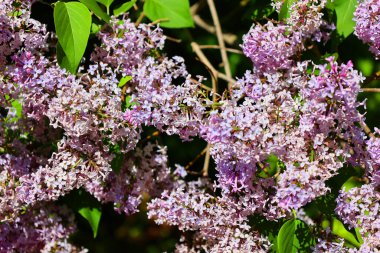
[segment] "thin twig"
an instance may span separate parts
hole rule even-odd
[[[195,53],[198,57],[201,62],[208,68],[211,74],[212,79],[212,83],[213,87],[212,88],[213,92],[213,96],[217,94],[218,89],[216,79],[217,81],[218,72],[209,61],[208,59],[203,53],[199,46],[196,42],[192,42],[191,45],[192,48]]]
[[[160,132],[158,131],[153,132],[151,135],[150,135],[146,137],[146,138],[141,141],[141,142],[145,143],[144,142],[150,141],[149,140],[160,135]]]
[[[209,61],[207,57],[205,56],[197,43],[193,42],[191,44],[193,50],[199,58],[201,62],[203,62],[208,69],[210,70],[212,77],[212,92],[213,102],[216,102],[217,98],[217,90],[218,92],[217,81],[216,76],[219,76],[219,72],[215,70],[215,69]],[[206,152],[204,164],[202,171],[202,175],[206,177],[208,176],[208,171],[210,159],[210,144],[208,144],[206,148]]]
[[[369,127],[368,127],[364,121],[362,121],[361,120],[360,125],[366,134],[370,136],[370,137],[374,137],[374,135],[371,131]]]
[[[216,32],[216,34],[220,48],[221,55],[224,67],[225,73],[227,77],[232,79],[232,76],[229,62],[226,50],[225,44],[223,39],[223,35],[217,12],[215,7],[214,0],[207,0],[210,10],[213,21],[215,26]],[[228,87],[230,91],[233,83],[229,82],[228,82]]]
[[[182,41],[183,40],[179,39],[165,35],[166,39],[170,41],[172,41],[176,43],[181,43]]]
[[[202,49],[220,49],[220,46],[218,45],[200,45],[199,47]],[[232,53],[241,54],[243,55],[243,52],[241,50],[230,48],[225,48],[225,50]]]
[[[362,88],[362,92],[380,92],[380,88]]]
[[[197,3],[192,6],[191,7],[191,11],[192,17],[196,25],[200,27],[208,32],[212,34],[216,34],[216,30],[215,27],[209,24],[202,19],[197,13],[198,10],[201,4]],[[237,38],[238,37],[234,34],[228,33],[224,33],[223,35],[223,39],[227,44],[232,45],[236,42]]]
[[[152,25],[154,25],[162,22],[166,22],[170,20],[171,19],[165,18],[161,18],[163,19],[158,19],[150,23]]]
[[[210,144],[208,144],[206,148],[207,149],[205,157],[204,165],[202,171],[202,176],[207,177],[208,175],[209,168],[210,158]]]
[[[234,83],[237,81],[232,78],[227,77],[226,75],[222,73],[217,71],[217,77],[219,77],[219,78],[224,80],[230,83]]]
[[[196,157],[185,166],[185,170],[187,170],[192,166],[193,166],[196,161],[204,155],[207,151],[207,147],[205,147]]]
[[[217,71],[212,65],[207,58],[203,53],[199,46],[196,42],[192,42],[191,45],[193,50],[199,58],[202,63],[204,63],[211,73],[213,78],[219,78],[224,80],[230,83],[234,83],[237,81],[232,78],[227,77],[226,75],[222,73]],[[217,86],[216,89],[217,91]]]
[[[141,22],[145,16],[144,12],[141,12],[138,18],[135,23],[136,28]]]

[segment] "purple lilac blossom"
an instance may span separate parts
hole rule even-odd
[[[356,22],[355,31],[355,35],[361,40],[366,43],[370,46],[370,51],[374,54],[376,58],[380,57],[380,0],[360,0],[355,12],[354,13],[354,21]]]

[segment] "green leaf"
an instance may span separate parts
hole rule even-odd
[[[98,0],[96,1],[102,4],[108,9],[113,2],[115,0]]]
[[[95,0],[78,0],[88,7],[88,9],[89,9],[94,12],[94,14],[100,18],[108,23],[110,20],[110,18],[108,14],[104,12]]]
[[[70,71],[71,67],[71,65],[65,53],[62,48],[62,47],[59,42],[58,42],[56,46],[56,50],[58,63],[60,67]]]
[[[297,226],[300,222],[300,221],[296,219],[291,219],[293,220],[289,220],[283,224],[278,234],[277,241],[277,249],[279,253],[296,253],[299,246],[299,242],[296,235],[296,230]]]
[[[189,0],[146,0],[143,9],[144,12],[149,19],[153,21],[162,20],[160,24],[161,27],[172,28],[180,28],[195,27],[191,16]]]
[[[132,76],[124,76],[124,78],[123,76],[119,82],[118,87],[123,87],[128,81],[132,80]]]
[[[129,1],[123,4],[119,7],[115,9],[114,10],[113,12],[115,16],[118,16],[126,12],[131,8],[133,7],[133,6],[136,2],[136,0],[131,0],[133,1]]]
[[[71,192],[63,197],[63,202],[68,206],[74,211],[79,213],[83,217],[87,220],[91,228],[92,228],[94,237],[96,237],[101,216],[101,205],[97,199],[87,192],[82,189],[78,189]]]
[[[94,238],[97,236],[98,228],[102,212],[101,211],[99,208],[89,207],[82,207],[84,208],[80,208],[78,212],[82,216],[87,220],[90,225],[92,229]]]
[[[279,16],[279,20],[287,20],[285,19],[289,18],[290,14],[290,8],[294,1],[295,0],[285,0],[283,3],[283,4],[280,10]]]
[[[332,221],[332,228],[331,233],[340,237],[344,239],[353,245],[357,247],[361,247],[361,243],[357,241],[357,240],[353,234],[346,229],[341,221],[334,217]]]
[[[345,188],[345,191],[349,191],[351,188],[358,187],[362,186],[364,184],[360,178],[353,176],[351,177],[343,184],[341,188]]]
[[[131,102],[132,97],[131,96],[127,96],[125,99],[125,108],[131,108],[133,106],[139,104],[136,102]]]
[[[16,112],[16,116],[15,114],[17,120],[21,118],[22,116],[22,105],[19,100],[13,100],[11,104],[13,108],[15,108]]]
[[[58,37],[58,41],[62,50],[61,54],[58,54],[58,47],[57,50],[58,62],[61,63],[63,62],[70,66],[61,65],[61,67],[65,68],[72,73],[75,74],[85,51],[90,33],[91,23],[91,15],[86,6],[78,2],[57,2],[54,8],[54,20],[56,33]],[[58,58],[63,57],[62,52],[67,59]]]
[[[355,22],[353,21],[354,13],[357,4],[357,0],[335,0],[330,4],[334,6],[333,7],[336,13],[337,19],[337,23],[336,28],[339,35],[341,35],[345,38],[349,36],[354,30]]]
[[[266,162],[264,169],[263,170],[259,172],[258,176],[259,176],[262,178],[268,178],[273,176],[278,172],[279,166],[280,161],[279,160],[275,155],[271,154],[272,155],[269,155],[265,162]],[[269,165],[270,166],[265,166],[267,165]]]

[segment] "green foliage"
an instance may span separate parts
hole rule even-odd
[[[100,209],[95,207],[83,207],[78,210],[79,214],[81,214],[88,222],[92,229],[94,238],[97,236],[98,228],[101,216],[102,213]]]
[[[16,111],[15,119],[13,120],[17,120],[21,118],[22,116],[22,105],[19,100],[13,100],[11,104],[12,106]]]
[[[259,215],[255,215],[250,217],[249,221],[249,225],[253,227],[252,228],[268,238],[272,245],[271,250],[271,252],[277,252],[277,236],[278,232],[280,229],[283,222],[282,220],[278,221],[270,221],[265,218],[265,217]]]
[[[114,1],[115,0],[95,0],[98,2],[104,5],[107,9],[108,10],[111,5]]]
[[[94,12],[94,14],[103,20],[107,22],[111,21],[110,20],[110,18],[108,14],[104,12],[95,0],[78,0],[88,7],[88,9],[89,9]]]
[[[332,220],[331,225],[331,233],[340,237],[344,239],[351,244],[359,248],[361,244],[356,238],[355,235],[354,235],[346,229],[341,221],[334,217]]]
[[[195,27],[191,16],[189,0],[146,0],[143,8],[144,12],[149,19],[153,21],[161,20],[160,25],[161,27],[170,28],[182,28]]]
[[[289,18],[290,14],[290,8],[294,1],[295,0],[286,0],[284,1],[279,14],[279,20],[287,20],[285,19]]]
[[[66,69],[71,73],[75,74],[85,51],[90,33],[91,23],[91,15],[86,6],[78,2],[57,2],[54,8],[54,20],[56,33],[58,37],[57,54],[58,62],[61,67]]]
[[[353,21],[354,13],[357,4],[357,0],[336,0],[332,1],[329,1],[327,7],[335,11],[337,18],[336,28],[339,35],[343,36],[345,38],[349,36],[354,30],[355,22]]]
[[[345,191],[347,191],[351,189],[351,188],[358,187],[362,186],[364,184],[362,180],[360,180],[360,178],[353,176],[351,177],[343,184],[341,188],[345,188]]]
[[[101,209],[101,205],[93,196],[81,189],[69,193],[71,194],[65,196],[64,201],[70,208],[77,212],[85,219],[86,219],[92,230],[94,239],[97,235],[100,221],[102,213]]]
[[[266,162],[265,166],[260,172],[259,170],[258,176],[262,178],[268,178],[273,176],[280,171],[285,168],[285,166],[276,156],[271,154],[271,156],[270,154],[266,160]]]
[[[119,7],[114,9],[113,12],[114,15],[117,16],[118,16],[126,12],[133,7],[133,6],[136,2],[136,0],[131,0],[133,1],[129,1],[124,3],[120,6]]]
[[[125,76],[121,78],[119,82],[118,87],[123,87],[128,81],[132,80],[132,76]]]
[[[281,253],[286,253],[307,252],[311,252],[311,248],[315,245],[315,239],[312,234],[308,226],[302,221],[294,218],[284,223],[279,231],[277,238],[277,247],[276,252]]]
[[[280,230],[278,234],[277,241],[277,249],[279,253],[293,253],[297,252],[297,248],[299,245],[298,240],[295,233],[297,224],[299,223],[299,220],[295,219],[291,219],[284,223]]]

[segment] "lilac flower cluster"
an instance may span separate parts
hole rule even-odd
[[[258,24],[254,24],[246,35],[243,36],[243,43],[242,47],[245,55],[251,59],[258,72],[274,73],[278,70],[285,70],[290,68],[296,64],[294,60],[299,58],[300,54],[304,48],[304,42],[309,39],[319,41],[328,39],[328,33],[335,28],[327,23],[321,18],[323,17],[322,10],[326,4],[325,0],[303,0],[299,1],[293,1],[289,9],[290,16],[284,22],[276,23],[269,21],[265,25]],[[283,2],[283,1],[278,1],[273,4],[279,13]]]
[[[364,134],[360,128],[354,125],[362,121],[362,117],[356,109],[362,104],[355,101],[360,88],[359,84],[364,78],[353,68],[351,63],[339,65],[330,58],[329,65],[320,65],[314,66],[316,74],[305,74],[308,63],[303,63],[286,74],[264,74],[264,78],[260,78],[255,73],[247,72],[244,78],[236,82],[235,91],[236,98],[229,100],[221,100],[218,108],[210,112],[210,117],[206,124],[202,126],[202,135],[212,146],[212,153],[218,168],[218,186],[225,192],[235,192],[254,189],[258,171],[262,170],[265,166],[266,160],[270,155],[276,155],[286,168],[285,172],[279,171],[276,184],[277,192],[272,201],[277,202],[280,207],[290,210],[299,208],[318,196],[325,194],[329,190],[323,183],[332,176],[343,166],[343,161],[347,161],[355,165],[365,156],[361,150],[364,145]],[[342,144],[352,142],[352,147]]]
[[[122,164],[119,173],[111,172],[105,180],[98,180],[92,183],[89,183],[84,186],[86,190],[94,196],[100,201],[104,203],[110,202],[114,204],[115,210],[119,213],[131,214],[137,212],[139,204],[141,203],[143,194],[147,192],[151,196],[159,196],[163,188],[170,189],[171,183],[172,185],[170,168],[167,165],[167,156],[165,148],[148,143],[143,149],[136,148],[135,153],[128,157]]]
[[[157,28],[152,31],[148,25],[141,25],[137,28],[129,20],[125,20],[121,23],[115,19],[111,23],[113,29],[111,33],[100,33],[99,36],[103,43],[101,47],[96,48],[92,58],[103,62],[113,69],[115,73],[133,78],[128,83],[125,90],[127,96],[129,95],[129,103],[133,105],[126,110],[124,116],[127,122],[133,126],[146,125],[152,125],[168,134],[177,134],[187,140],[199,133],[199,124],[205,113],[205,108],[212,103],[199,87],[200,80],[193,80],[186,70],[183,59],[179,57],[168,58],[163,56],[157,57],[158,52],[163,46],[164,38],[161,29]],[[178,79],[182,84],[177,86],[173,85]]]
[[[195,243],[193,243],[194,251],[204,250],[208,252],[236,251],[249,252],[266,252],[269,248],[270,243],[256,232],[250,231],[250,227],[246,222],[246,216],[252,213],[251,206],[245,206],[246,201],[242,199],[237,201],[231,200],[227,197],[214,197],[206,192],[207,182],[195,181],[188,184],[183,183],[178,186],[172,191],[165,190],[162,194],[161,198],[153,200],[148,206],[148,217],[155,219],[158,224],[167,223],[171,225],[177,225],[180,230],[185,230],[196,231],[194,237]],[[177,244],[177,252],[190,252],[191,242]]]
[[[364,185],[359,188],[353,188],[348,191],[341,191],[339,196],[337,199],[337,206],[335,210],[336,212],[347,225],[351,228],[360,228],[360,233],[364,241],[359,250],[361,252],[376,252],[380,247],[380,243],[378,239],[380,236],[380,194],[372,185]]]
[[[380,56],[380,0],[361,0],[358,5],[354,14],[354,19],[356,23],[355,30],[355,35],[357,35],[359,39],[366,43],[370,46],[370,50],[378,59]]]
[[[368,140],[366,141],[367,147],[368,156],[367,163],[369,177],[370,177],[372,182],[375,187],[379,187],[380,185],[380,138],[378,137],[380,134],[380,130],[377,128],[375,128],[375,135]]]
[[[73,217],[66,209],[57,207],[50,203],[76,189],[83,188],[103,203],[113,203],[117,213],[131,214],[137,212],[144,194],[154,197],[148,205],[148,217],[160,224],[176,225],[184,233],[191,232],[190,236],[182,237],[176,248],[176,252],[268,252],[271,246],[269,240],[250,226],[249,221],[252,216],[260,215],[271,221],[289,217],[292,210],[307,219],[302,207],[331,190],[325,183],[347,166],[359,166],[365,169],[370,183],[339,194],[336,211],[345,224],[353,228],[359,227],[364,241],[359,252],[372,252],[378,249],[379,226],[380,143],[377,134],[368,140],[360,125],[365,118],[357,109],[365,104],[356,100],[364,79],[351,62],[338,64],[333,57],[327,58],[325,64],[316,65],[308,61],[300,62],[299,57],[307,40],[321,40],[327,35],[320,30],[328,25],[323,19],[322,10],[327,1],[307,0],[294,1],[290,8],[290,15],[283,23],[269,22],[264,25],[254,25],[244,38],[243,51],[255,66],[234,84],[229,95],[218,96],[217,102],[201,87],[202,77],[194,78],[187,72],[183,58],[162,55],[165,38],[161,29],[142,24],[137,27],[129,20],[112,18],[110,25],[99,33],[100,45],[96,46],[89,66],[77,75],[70,74],[58,67],[55,57],[46,52],[51,42],[44,26],[30,17],[30,1],[22,1],[21,13],[10,15],[14,10],[11,0],[0,3],[0,106],[2,111],[0,124],[0,251],[78,252],[82,250],[68,243],[68,237],[75,229]],[[143,126],[152,126],[164,133],[177,135],[185,141],[198,136],[210,144],[210,153],[216,165],[216,181],[212,182],[205,178],[189,182],[185,180],[186,173],[180,165],[173,173],[168,166],[166,147],[140,140]],[[320,238],[315,251],[356,251],[344,248],[343,241],[331,242]],[[16,115],[15,101],[22,106],[21,116]],[[282,0],[275,7],[280,10]]]
[[[123,105],[126,95],[132,94],[132,90],[125,94],[118,85],[121,72],[128,66],[135,72],[148,56],[147,51],[160,49],[160,42],[151,45],[147,41],[161,40],[165,38],[161,35],[154,35],[158,30],[154,31],[148,26],[142,26],[137,30],[130,21],[125,21],[126,29],[135,28],[130,34],[144,42],[135,49],[141,53],[132,58],[130,52],[121,52],[116,57],[125,57],[122,67],[102,62],[95,63],[87,68],[85,73],[74,76],[61,69],[56,63],[56,59],[46,51],[51,42],[44,26],[30,18],[31,3],[25,0],[21,4],[21,14],[9,15],[14,9],[12,0],[0,3],[4,32],[3,52],[0,74],[1,85],[0,106],[6,113],[0,117],[0,200],[0,219],[5,228],[0,230],[0,237],[5,236],[10,245],[1,243],[0,247],[12,247],[4,252],[14,251],[75,252],[79,250],[67,243],[68,235],[74,231],[74,227],[69,225],[65,233],[54,238],[38,235],[39,231],[50,231],[48,222],[41,221],[41,227],[33,226],[33,216],[35,212],[43,211],[41,204],[47,201],[53,201],[75,189],[85,188],[102,202],[114,202],[116,210],[129,214],[137,211],[143,192],[156,196],[166,187],[170,188],[172,176],[168,167],[165,149],[148,144],[142,149],[134,150],[140,138],[141,126],[126,121]],[[125,156],[119,175],[112,171],[111,164],[116,154],[114,150],[121,156]],[[17,243],[17,237],[21,237],[28,228],[28,234],[36,233],[24,242]],[[22,106],[21,117],[17,119],[13,105],[15,101]],[[57,233],[66,228],[52,227]],[[57,209],[51,209],[48,215],[55,215]],[[18,223],[21,217],[32,220]],[[56,220],[56,226],[60,226],[61,220]],[[72,219],[64,216],[61,221]],[[105,47],[106,40],[99,49]],[[130,44],[123,44],[125,49]],[[174,72],[166,75],[176,75]],[[15,235],[13,240],[10,234]],[[28,210],[24,216],[24,210]]]
[[[85,250],[77,248],[67,242],[68,237],[75,229],[74,217],[72,213],[63,206],[54,206],[46,204],[29,209],[14,220],[10,222],[0,224],[0,252],[62,252],[61,248],[66,252],[88,252]]]

